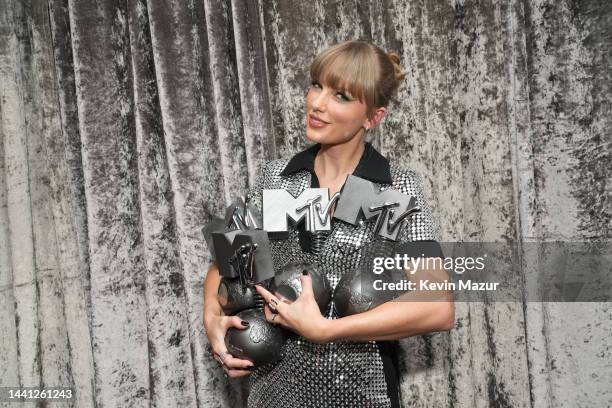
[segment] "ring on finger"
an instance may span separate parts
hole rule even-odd
[[[225,351],[221,352],[218,355],[221,365],[225,366],[225,359],[229,352]]]

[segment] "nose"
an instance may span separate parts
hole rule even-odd
[[[315,93],[311,101],[312,105],[312,109],[320,111],[325,111],[326,109],[328,94],[325,90],[321,90],[320,92]]]

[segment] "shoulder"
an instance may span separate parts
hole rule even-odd
[[[263,164],[262,169],[263,175],[267,177],[278,177],[287,165],[290,159],[288,158],[278,158],[280,159],[275,159],[267,161]]]
[[[276,159],[267,161],[260,165],[259,170],[253,184],[249,189],[248,196],[250,200],[252,200],[261,211],[262,205],[263,189],[279,188],[281,178],[280,174],[283,170],[288,162],[288,159]]]
[[[423,193],[423,184],[421,175],[410,168],[393,163],[390,163],[390,169],[392,184],[391,188],[395,189],[405,194],[416,196],[418,199],[422,199]]]
[[[393,183],[391,187],[405,194],[415,197],[420,208],[419,212],[415,214],[407,221],[408,225],[402,233],[400,240],[409,241],[439,240],[439,227],[434,221],[432,210],[425,198],[423,187],[423,180],[421,175],[412,169],[391,163],[390,168]]]
[[[260,183],[263,188],[266,189],[282,188],[291,189],[297,184],[303,184],[304,175],[305,171],[301,171],[288,175],[282,175],[283,171],[287,166],[291,159],[292,158],[280,158],[265,162],[261,168],[260,179]]]

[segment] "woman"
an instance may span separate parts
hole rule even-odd
[[[217,267],[213,264],[209,270],[205,284],[205,325],[210,344],[216,358],[230,377],[238,377],[251,374],[251,388],[248,403],[249,407],[399,407],[398,376],[393,340],[435,331],[450,330],[454,323],[454,308],[450,294],[442,293],[445,301],[419,302],[416,298],[409,302],[388,302],[364,313],[338,318],[332,306],[327,316],[322,315],[312,293],[310,276],[302,276],[303,293],[294,303],[285,303],[260,286],[256,288],[266,301],[265,314],[268,321],[281,325],[299,334],[287,341],[282,351],[284,357],[279,362],[256,368],[248,361],[235,358],[228,353],[223,340],[228,327],[245,328],[238,317],[224,316],[216,297],[220,279]],[[404,76],[399,67],[399,55],[388,54],[367,41],[349,41],[331,47],[317,56],[310,67],[312,82],[306,97],[306,137],[317,144],[291,158],[267,162],[250,197],[261,208],[262,189],[285,188],[295,196],[308,187],[327,187],[331,196],[340,191],[348,175],[352,174],[369,180],[384,188],[392,188],[417,198],[421,211],[405,221],[400,233],[400,241],[436,240],[430,212],[424,202],[419,178],[415,173],[391,164],[364,140],[366,132],[378,125],[387,113],[388,104]],[[343,274],[359,265],[360,249],[374,238],[371,221],[355,226],[333,219],[332,228],[316,261],[317,265],[326,275],[334,288]],[[275,269],[288,261],[310,260],[299,244],[300,232],[296,228],[286,240],[271,241]],[[428,271],[428,279],[444,281],[445,271]]]

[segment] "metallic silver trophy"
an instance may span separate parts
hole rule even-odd
[[[249,322],[249,327],[245,329],[230,328],[226,333],[225,344],[232,355],[237,358],[250,360],[257,366],[261,366],[278,361],[282,356],[281,351],[282,347],[286,340],[286,331],[279,326],[273,325],[267,322],[262,310],[258,308],[251,308],[242,311],[237,314],[242,320]]]
[[[281,359],[280,350],[286,339],[286,334],[284,330],[267,322],[263,313],[264,301],[253,285],[261,283],[266,288],[274,276],[273,264],[267,232],[262,230],[261,217],[254,206],[245,199],[238,198],[226,210],[224,219],[216,218],[207,226],[205,233],[207,242],[220,271],[221,279],[218,292],[218,300],[226,314],[239,316],[243,320],[249,322],[249,326],[245,329],[230,328],[226,333],[225,342],[231,354],[238,358],[251,360],[255,365],[263,365]]]
[[[362,220],[376,217],[376,222],[374,230],[374,235],[396,242],[402,221],[413,213],[420,211],[416,198],[392,189],[381,191],[371,182],[355,176],[349,175],[343,189],[334,214],[334,218],[356,225]]]
[[[276,295],[287,301],[295,301],[302,292],[301,277],[303,271],[308,272],[312,279],[313,290],[318,306],[322,313],[326,313],[331,300],[331,285],[325,275],[316,265],[316,260],[321,253],[325,242],[331,229],[331,211],[340,197],[340,192],[329,198],[329,188],[306,188],[296,198],[284,189],[271,189],[263,191],[263,219],[264,227],[274,238],[288,238],[290,227],[298,227],[300,245],[303,251],[311,254],[314,262],[290,262],[277,273],[273,281],[272,290]]]
[[[239,248],[230,260],[235,268],[239,270],[240,280],[240,287],[234,282],[233,292],[229,291],[233,296],[228,298],[226,307],[231,306],[235,308],[247,306],[249,307],[237,313],[238,318],[249,323],[246,329],[229,328],[225,337],[225,344],[232,355],[238,358],[250,360],[257,366],[268,364],[276,361],[282,357],[281,348],[286,339],[286,332],[281,328],[267,322],[263,311],[264,300],[254,288],[253,273],[253,261],[257,248],[252,245],[248,245]],[[220,303],[221,299],[222,286],[220,284]]]
[[[374,274],[372,268],[374,257],[394,257],[396,250],[396,242],[384,239],[375,239],[361,249],[362,253],[359,267],[343,275],[337,285],[334,295],[334,303],[335,311],[339,317],[347,316],[367,311],[395,298],[402,293],[385,290],[375,290],[374,280],[379,280],[381,285],[396,282],[403,276],[394,269],[385,269],[381,274]]]
[[[329,198],[329,188],[309,188],[302,191],[299,196],[295,197],[285,190],[281,189],[268,189],[263,191],[263,222],[264,228],[272,238],[287,238],[290,225],[296,226],[303,222],[305,235],[300,235],[300,242],[303,249],[316,255],[320,253],[328,233],[331,229],[331,219],[330,214],[331,210],[340,197],[340,193],[336,193],[333,197]]]
[[[331,284],[327,278],[319,269],[308,263],[291,263],[284,266],[280,272],[275,277],[271,289],[279,298],[294,302],[302,293],[301,277],[303,272],[307,272],[311,277],[314,296],[317,303],[322,314],[325,314],[331,300],[332,294]]]
[[[416,198],[392,189],[381,191],[373,183],[355,176],[350,175],[347,179],[333,217],[357,226],[362,221],[376,217],[376,221],[373,229],[374,239],[362,249],[360,266],[356,269],[345,274],[339,281],[334,294],[334,304],[336,313],[341,317],[364,312],[393,299],[402,293],[375,289],[374,281],[379,280],[380,284],[396,282],[404,276],[403,271],[387,270],[375,275],[372,269],[375,257],[394,257],[397,252],[398,246],[397,241],[402,223],[405,219],[420,210],[416,203]]]

